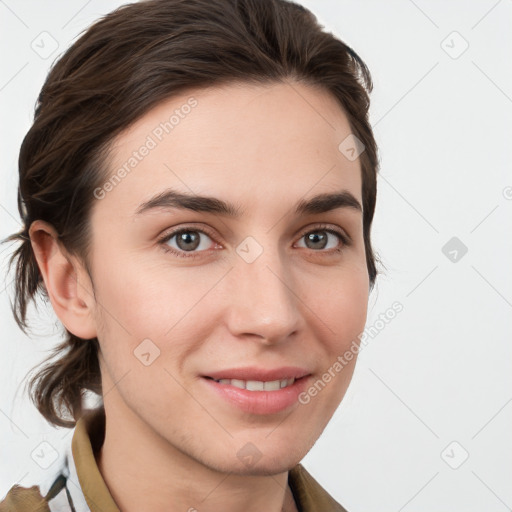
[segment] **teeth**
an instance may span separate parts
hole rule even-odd
[[[248,380],[250,381],[246,381],[245,386],[246,389],[250,391],[263,391],[265,383],[261,381],[254,381]]]
[[[245,387],[245,383],[243,380],[231,379],[231,386],[232,385],[239,388],[244,389]],[[229,384],[230,383],[229,381],[230,379],[225,379],[228,380],[227,384]]]
[[[295,382],[295,378],[290,378],[292,379],[287,379],[263,382],[264,381],[255,381],[251,380],[247,381],[235,379],[222,379],[216,380],[217,383],[231,385],[238,388],[242,389],[246,389],[250,391],[275,391],[291,385]]]
[[[279,390],[281,382],[278,379],[277,381],[273,381],[265,382],[264,385],[264,390],[267,391],[272,391]]]

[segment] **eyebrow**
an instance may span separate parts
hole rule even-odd
[[[240,218],[243,214],[243,210],[240,206],[209,196],[203,196],[181,192],[171,189],[167,189],[152,197],[138,206],[134,215],[140,215],[156,209],[183,209],[198,212],[212,213],[232,218]],[[309,199],[300,199],[295,206],[295,215],[304,216],[310,214],[319,214],[341,208],[353,209],[362,213],[363,211],[361,204],[353,194],[346,190],[333,193],[325,193],[317,195]]]

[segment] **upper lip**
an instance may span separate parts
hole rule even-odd
[[[250,380],[257,381],[269,381],[289,379],[293,378],[298,379],[310,374],[308,370],[300,367],[290,366],[286,366],[272,369],[256,367],[230,368],[208,373],[205,377],[210,377],[216,380],[223,379],[237,379],[246,381]]]

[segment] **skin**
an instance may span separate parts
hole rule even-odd
[[[365,258],[362,213],[348,207],[299,218],[292,213],[296,202],[320,193],[348,190],[362,203],[360,162],[347,160],[337,147],[351,132],[347,118],[335,99],[324,90],[292,82],[263,85],[233,84],[188,92],[160,104],[115,139],[107,179],[141,146],[153,129],[193,96],[199,104],[103,199],[93,201],[92,282],[79,260],[71,256],[56,242],[54,228],[39,220],[31,224],[30,237],[55,312],[68,330],[85,339],[98,337],[106,419],[105,442],[97,458],[98,466],[117,504],[123,512],[188,510],[242,512],[296,510],[287,482],[288,471],[306,455],[321,434],[345,394],[353,373],[356,356],[306,405],[297,403],[282,413],[259,415],[243,412],[211,392],[200,377],[209,371],[251,365],[270,368],[294,364],[311,370],[311,384],[323,374],[363,331],[367,313],[369,281]],[[139,204],[168,187],[236,202],[246,211],[239,220],[210,213],[163,209],[140,216],[133,215]],[[202,241],[194,259],[166,253],[157,240],[174,228],[185,226],[192,229],[210,228],[214,236],[199,233]],[[308,246],[304,232],[324,234],[318,223],[342,230],[353,240],[347,247],[332,233],[325,249]],[[249,235],[261,245],[263,253],[250,264],[238,255],[235,248]],[[160,349],[160,355],[147,367],[134,355],[134,350],[147,337]],[[236,454],[249,441],[257,447],[262,457],[248,468]],[[181,251],[175,236],[166,246]],[[329,251],[342,246],[342,252]]]

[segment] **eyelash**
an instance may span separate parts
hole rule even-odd
[[[200,256],[203,251],[194,252],[178,251],[168,246],[167,242],[175,236],[184,232],[196,232],[206,234],[213,240],[214,238],[213,234],[208,229],[200,229],[192,226],[190,227],[182,227],[164,235],[164,237],[158,240],[158,243],[166,253],[171,253],[179,257],[188,258],[195,258]],[[335,234],[342,243],[341,247],[339,247],[325,251],[321,250],[318,251],[312,250],[314,252],[329,254],[340,253],[347,247],[351,245],[351,239],[347,235],[340,231],[328,227],[328,225],[322,224],[311,228],[309,228],[300,235],[299,239],[304,237],[305,235],[319,231],[323,231],[328,233]]]

